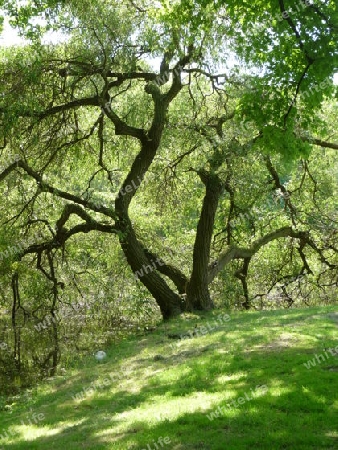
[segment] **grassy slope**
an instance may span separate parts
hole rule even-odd
[[[162,449],[187,450],[292,449],[301,450],[338,449],[338,356],[333,356],[324,349],[338,346],[338,314],[334,314],[335,307],[317,308],[286,311],[239,313],[231,314],[231,320],[201,336],[179,342],[166,338],[167,334],[192,329],[195,325],[215,327],[215,319],[222,313],[218,311],[200,316],[186,316],[167,325],[162,325],[153,333],[121,342],[118,346],[107,349],[108,357],[105,364],[97,364],[93,357],[78,362],[75,368],[68,368],[65,376],[59,376],[16,398],[15,403],[0,411],[0,435],[11,430],[10,438],[0,438],[0,449],[13,450],[27,449],[65,450],[92,449],[155,450]],[[94,383],[102,382],[106,383],[86,393],[82,401],[73,400],[72,396]],[[322,354],[324,360],[308,370],[304,364],[314,356]],[[220,406],[225,406],[217,419],[207,417]],[[170,439],[170,444],[159,444],[159,437]],[[232,400],[237,401],[236,406],[225,407]],[[267,385],[267,392],[256,386]]]

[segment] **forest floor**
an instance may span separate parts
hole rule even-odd
[[[283,450],[301,450],[338,449],[338,319],[337,306],[315,308],[254,312],[237,312],[215,311],[199,315],[188,314],[168,323],[159,325],[155,331],[139,336],[129,337],[117,344],[101,349],[108,353],[105,362],[98,364],[92,354],[80,361],[70,361],[61,374],[47,380],[0,405],[0,450],[104,450]]]

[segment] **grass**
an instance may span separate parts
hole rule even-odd
[[[327,350],[338,346],[338,316],[333,307],[261,312],[231,313],[228,321],[218,318],[226,312],[215,311],[198,316],[187,315],[167,324],[163,324],[154,332],[147,335],[130,338],[111,348],[103,349],[109,354],[105,363],[99,365],[91,355],[66,372],[12,399],[0,412],[0,449],[13,450],[115,449],[132,450],[217,450],[280,449],[301,450],[338,449],[338,355],[332,354]],[[179,341],[168,339],[168,333],[183,333],[195,328],[197,336]],[[313,360],[313,367],[309,368],[304,364]],[[82,400],[75,399],[82,391]]]

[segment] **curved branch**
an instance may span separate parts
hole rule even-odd
[[[113,219],[117,218],[115,212],[110,208],[108,208],[100,204],[85,200],[80,197],[54,187],[45,181],[43,180],[43,176],[30,167],[27,163],[22,160],[18,160],[5,169],[0,175],[0,183],[8,175],[19,167],[23,169],[26,173],[36,180],[41,192],[47,192],[69,201],[79,204],[91,210],[103,214]]]
[[[172,265],[166,263],[159,257],[154,253],[147,249],[145,249],[145,254],[149,260],[156,261],[156,270],[171,279],[177,288],[180,294],[184,294],[186,291],[186,286],[188,282],[188,278],[179,269]]]
[[[171,87],[165,96],[165,102],[166,102],[168,106],[170,102],[175,98],[182,88],[182,85],[181,74],[184,68],[184,66],[190,62],[193,56],[193,46],[188,47],[188,53],[182,58],[181,58],[175,66],[173,70],[173,81]]]
[[[111,225],[102,224],[91,219],[91,221],[77,225],[70,229],[69,230],[64,228],[59,230],[55,237],[49,241],[37,244],[33,244],[28,247],[18,254],[19,259],[28,254],[32,254],[34,253],[39,254],[44,251],[49,251],[53,249],[57,249],[63,247],[66,241],[71,237],[76,234],[81,233],[88,233],[92,231],[99,231],[111,234],[118,234],[119,231]]]
[[[149,140],[148,139],[147,135],[144,129],[133,127],[129,125],[125,122],[113,111],[109,102],[107,102],[103,105],[101,105],[102,109],[106,115],[113,123],[115,127],[115,135],[121,135],[135,137],[143,143]]]
[[[41,113],[37,113],[27,114],[29,116],[37,117],[42,120],[48,117],[56,114],[60,112],[64,112],[65,111],[83,106],[99,106],[99,96],[94,96],[96,97],[91,97],[79,99],[74,100],[64,104],[54,106]]]
[[[62,105],[53,106],[42,112],[33,111],[28,109],[23,112],[17,114],[23,117],[30,117],[37,118],[41,120],[58,113],[83,106],[99,106],[99,96],[94,96],[96,97],[91,97],[79,99],[74,100],[67,103],[61,104]],[[1,113],[5,112],[4,108],[0,108]]]
[[[240,248],[233,245],[228,248],[225,252],[221,254],[217,261],[213,262],[209,267],[208,272],[208,283],[210,284],[221,270],[228,264],[233,260],[238,259],[244,259],[253,257],[263,246],[269,243],[274,240],[284,237],[290,237],[300,239],[304,239],[308,243],[309,239],[308,232],[300,231],[296,231],[289,227],[283,227],[262,237],[254,242],[250,248]]]

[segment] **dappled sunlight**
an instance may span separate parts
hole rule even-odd
[[[334,439],[338,440],[338,431],[336,430],[331,430],[333,431],[329,431],[325,433],[326,436],[330,438],[334,438]]]
[[[288,383],[282,380],[273,379],[269,379],[269,396],[274,397],[281,397],[286,395],[294,391],[294,388]]]
[[[152,403],[145,402],[137,408],[116,415],[116,418],[122,420],[124,424],[128,421],[131,425],[135,421],[143,421],[151,425],[151,424],[156,425],[157,422],[166,421],[174,421],[185,414],[200,413],[205,413],[216,406],[221,399],[224,399],[224,395],[217,393],[213,394],[204,392],[197,392],[183,397],[169,398],[161,401],[161,397],[152,397],[148,400]]]
[[[17,439],[14,439],[13,442],[24,440],[33,442],[40,438],[47,437],[55,436],[67,430],[67,429],[81,425],[86,419],[75,421],[69,421],[51,425],[47,425],[42,423],[40,426],[36,425],[20,425],[12,428],[17,432],[18,436]]]
[[[236,448],[236,442],[243,439],[243,429],[251,428],[251,436],[245,437],[247,448],[259,448],[257,442],[277,442],[292,442],[292,437],[287,429],[291,420],[293,428],[299,436],[304,428],[311,441],[314,437],[312,413],[318,424],[325,421],[324,415],[335,415],[338,404],[330,398],[335,373],[323,370],[324,364],[309,370],[303,364],[309,357],[305,349],[298,348],[306,328],[289,331],[288,324],[277,334],[274,329],[258,326],[253,332],[248,325],[240,344],[236,345],[238,333],[233,322],[231,329],[216,334],[210,333],[204,337],[184,340],[181,347],[172,352],[166,352],[167,343],[161,334],[148,336],[146,351],[143,343],[133,342],[133,351],[125,345],[126,354],[121,350],[104,364],[95,364],[90,357],[84,367],[62,378],[57,377],[45,384],[41,384],[29,401],[34,403],[36,410],[45,413],[47,423],[42,422],[32,427],[16,429],[17,436],[6,442],[14,443],[12,450],[22,449],[24,438],[41,449],[51,447],[51,442],[66,448],[69,436],[75,436],[72,448],[79,449],[84,447],[112,450],[142,449],[159,437],[170,436],[172,443],[170,449],[179,448],[186,450],[207,449],[201,442],[216,442],[218,435],[226,436],[229,449]],[[292,346],[266,351],[258,346],[277,341],[280,337],[289,341]],[[328,426],[322,433],[324,439],[335,439]],[[86,395],[77,401],[71,397],[82,390]],[[315,383],[319,373],[329,382],[325,383]],[[271,421],[271,434],[264,433],[265,425]],[[291,311],[289,324],[294,323],[294,317]],[[14,431],[13,417],[9,426]],[[90,386],[97,387],[90,392]],[[243,314],[244,323],[248,318]],[[324,326],[322,334],[326,337]],[[228,338],[229,331],[233,337]]]
[[[243,372],[238,372],[231,375],[221,375],[216,378],[215,381],[220,384],[225,384],[230,381],[238,381],[246,378],[247,376],[247,374]]]
[[[325,405],[327,402],[327,401],[326,397],[322,395],[318,395],[310,388],[309,388],[302,386],[302,392],[310,399],[319,404],[321,404]]]

